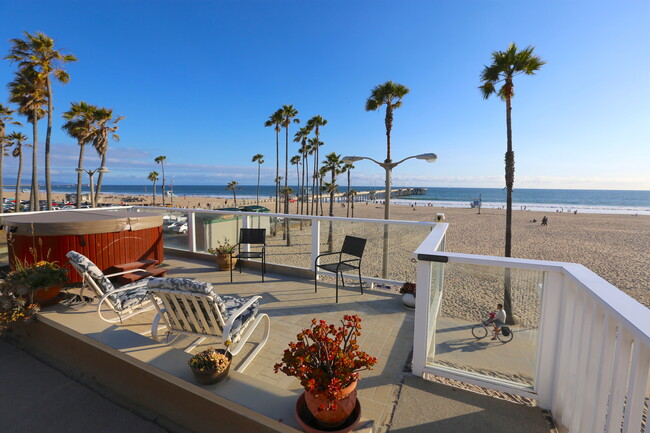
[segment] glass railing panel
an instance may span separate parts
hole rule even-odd
[[[228,243],[234,246],[238,241],[240,228],[243,228],[243,216],[239,213],[230,213],[226,214],[207,212],[195,212],[195,244],[197,252],[207,252],[211,248],[216,248],[221,244]]]
[[[385,224],[379,219],[377,223],[365,221],[360,222],[351,220],[322,221],[320,229],[320,252],[336,251],[340,250],[346,235],[363,238],[367,240],[362,261],[361,271],[363,276],[374,278],[380,278],[402,282],[405,281],[416,282],[416,263],[412,258],[412,254],[423,240],[428,236],[433,226],[420,224]],[[385,241],[386,225],[388,234],[387,243]],[[384,266],[384,251],[388,252]]]
[[[268,231],[266,257],[267,263],[310,269],[311,265],[312,237],[312,224],[311,220],[299,218],[251,217],[251,225],[255,226],[256,218],[261,223],[268,221],[269,230]]]
[[[176,210],[171,208],[169,209],[139,209],[139,211],[149,213],[154,213],[163,215],[163,224],[162,229],[163,243],[164,247],[189,251],[189,238],[188,234],[189,230],[189,223],[188,212]]]
[[[533,386],[541,310],[542,293],[545,273],[541,271],[451,262],[444,264],[434,263],[430,311],[433,332],[429,336],[427,364],[433,367],[447,367],[531,387]],[[510,337],[505,337],[501,331],[494,341],[494,328],[490,323],[485,329],[481,324],[482,319],[489,318],[489,313],[496,310],[499,303],[505,305],[506,314],[515,320],[514,324],[506,324],[511,330]],[[507,302],[505,298],[510,298],[510,307]]]

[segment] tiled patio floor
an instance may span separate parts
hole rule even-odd
[[[255,295],[262,296],[260,310],[268,314],[271,320],[271,332],[268,343],[248,367],[244,373],[262,381],[284,389],[301,393],[302,389],[297,379],[274,373],[273,365],[281,359],[283,352],[300,331],[310,325],[312,317],[336,324],[346,314],[358,314],[362,320],[362,334],[359,339],[360,349],[379,359],[374,370],[363,372],[358,387],[364,418],[374,420],[376,431],[384,431],[395,407],[401,374],[412,346],[414,312],[404,308],[399,297],[394,294],[368,289],[361,295],[357,284],[345,288],[339,287],[339,303],[335,304],[335,290],[333,285],[319,282],[318,293],[314,293],[313,280],[296,278],[285,275],[267,274],[263,284],[259,273],[234,273],[234,282],[230,284],[229,273],[217,271],[215,266],[205,262],[173,257],[169,255],[165,260],[169,270],[167,277],[189,277],[213,283],[218,293],[248,297]],[[138,333],[148,332],[154,312],[137,316],[125,322],[124,327]],[[173,347],[184,348],[192,342],[192,337],[181,337],[172,343]],[[219,344],[218,339],[207,339],[192,352]],[[235,368],[253,346],[251,342],[235,359]],[[253,343],[261,339],[261,325],[250,338]]]

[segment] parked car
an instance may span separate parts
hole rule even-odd
[[[183,222],[185,223],[181,223],[175,226],[172,230],[180,234],[186,234],[188,231],[188,226],[187,222]]]

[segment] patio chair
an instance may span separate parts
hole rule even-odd
[[[71,265],[82,276],[82,288],[79,296],[83,297],[84,288],[90,288],[100,298],[97,308],[97,312],[101,319],[109,323],[117,323],[154,308],[149,301],[145,288],[149,277],[116,288],[108,278],[138,271],[145,271],[141,269],[129,270],[112,274],[104,274],[93,262],[83,255],[75,251],[69,251],[66,255]],[[108,307],[117,317],[106,318],[102,312],[102,309]]]
[[[343,286],[345,286],[342,272],[356,269],[358,271],[361,294],[363,294],[363,289],[360,270],[362,258],[366,243],[366,239],[346,235],[341,250],[337,252],[325,253],[318,256],[315,261],[314,271],[315,279],[315,291],[317,294],[317,282],[318,284],[317,273],[319,268],[336,274],[336,303],[338,303],[338,283],[340,274]],[[333,263],[319,264],[319,258],[326,256],[332,256],[338,254],[338,261]],[[349,259],[343,259],[349,256],[356,257]]]
[[[189,353],[208,336],[221,336],[224,346],[228,346],[233,357],[238,354],[261,321],[265,320],[265,330],[261,341],[244,360],[237,371],[242,373],[267,341],[270,333],[270,320],[268,314],[258,314],[259,300],[262,296],[254,296],[248,299],[218,294],[214,291],[212,284],[185,278],[153,278],[147,282],[147,291],[158,312],[152,324],[151,334],[154,339],[158,339],[160,319],[167,328],[167,335],[176,334],[194,335],[199,337],[184,350]]]
[[[241,228],[240,233],[239,242],[236,246],[238,250],[237,254],[233,255],[231,252],[231,260],[234,258],[240,259],[262,258],[262,282],[264,282],[265,266],[265,253],[266,233],[266,229],[253,229]],[[261,245],[261,249],[258,251],[242,251],[242,245],[253,245],[257,246]],[[230,281],[233,282],[232,267],[230,269]],[[241,274],[241,261],[240,263],[239,269]]]

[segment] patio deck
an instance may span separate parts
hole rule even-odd
[[[362,319],[362,334],[359,340],[360,348],[379,359],[374,370],[361,372],[362,379],[359,383],[359,396],[363,409],[362,418],[367,421],[363,431],[388,432],[398,402],[404,376],[404,368],[412,346],[414,313],[404,308],[397,294],[368,289],[361,295],[357,284],[339,288],[339,304],[334,303],[334,286],[320,281],[318,293],[314,293],[313,280],[276,274],[267,274],[263,284],[258,273],[235,273],[234,282],[230,283],[228,272],[218,272],[213,264],[201,260],[172,256],[168,252],[166,262],[169,277],[189,277],[213,283],[218,293],[247,297],[255,295],[262,296],[260,309],[271,317],[271,335],[265,347],[242,374],[232,372],[229,381],[203,389],[257,412],[280,421],[287,427],[297,427],[292,412],[292,403],[303,390],[297,379],[273,373],[273,365],[279,361],[289,341],[295,341],[296,334],[315,318],[335,323],[345,314],[358,314]],[[139,315],[118,326],[106,324],[96,316],[96,302],[71,308],[61,305],[43,312],[44,321],[51,321],[63,326],[69,327],[102,344],[107,345],[180,379],[194,383],[185,362],[191,356],[181,351],[192,342],[192,337],[180,337],[169,345],[156,343],[145,336],[150,329],[154,311]],[[259,328],[252,336],[248,345],[234,360],[235,368],[263,333]],[[218,344],[218,339],[207,339],[192,352]],[[478,412],[471,404],[461,402],[468,412]],[[512,411],[511,427],[517,424],[517,411]],[[418,426],[417,418],[409,417],[410,426]],[[398,431],[410,431],[402,420]],[[458,417],[458,411],[453,411],[454,417]]]

